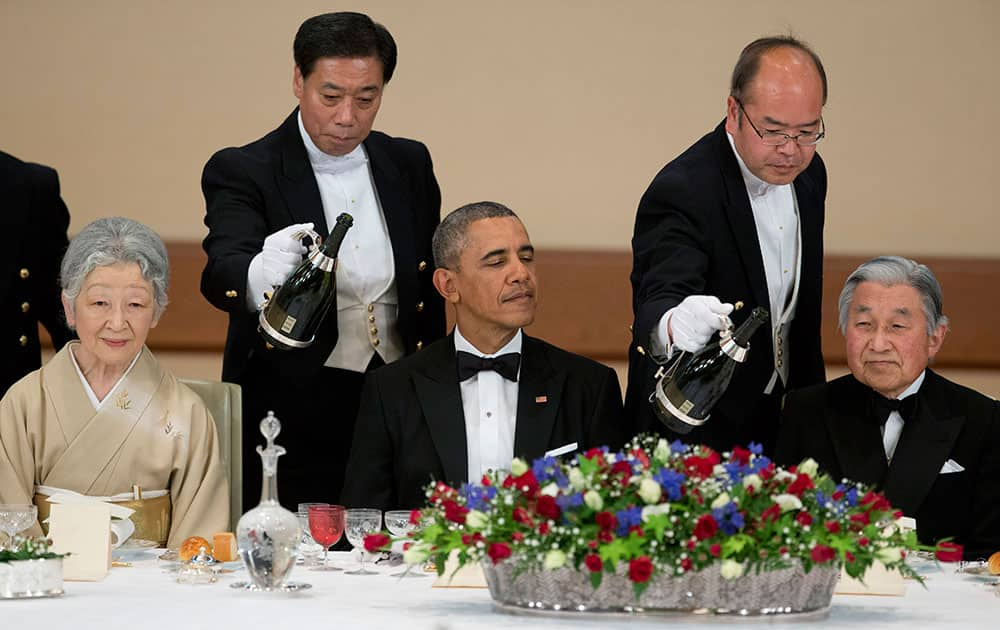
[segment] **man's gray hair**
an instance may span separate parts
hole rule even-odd
[[[124,217],[99,218],[87,225],[70,243],[62,262],[60,275],[62,291],[72,311],[85,279],[97,267],[134,263],[138,265],[144,279],[153,286],[154,314],[158,318],[167,306],[167,293],[169,278],[169,266],[166,248],[161,238],[144,224]]]
[[[942,312],[943,297],[941,288],[935,276],[927,266],[901,256],[879,256],[860,265],[848,278],[838,300],[839,316],[839,325],[842,333],[846,333],[846,328],[850,305],[856,288],[861,282],[876,282],[884,286],[907,285],[917,290],[920,295],[929,335],[933,335],[934,331],[941,325],[948,326],[948,318]]]
[[[482,219],[511,217],[518,219],[517,215],[510,209],[502,204],[490,201],[481,201],[462,206],[447,215],[436,228],[432,240],[432,250],[436,267],[453,270],[457,269],[461,254],[468,244],[467,234],[469,225],[474,222]]]

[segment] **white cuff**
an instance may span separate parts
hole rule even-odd
[[[271,292],[274,288],[266,282],[263,266],[263,253],[259,252],[251,261],[248,267],[247,279],[246,302],[249,312],[257,312],[264,300],[264,291]]]
[[[659,360],[669,360],[674,355],[674,348],[669,342],[670,339],[668,327],[668,321],[671,315],[677,307],[673,307],[664,313],[651,333],[650,337],[651,343],[650,353]]]

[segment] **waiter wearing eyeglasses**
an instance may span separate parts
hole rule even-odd
[[[750,307],[734,313],[734,302],[768,308],[772,319],[752,337],[748,361],[738,366],[727,391],[704,425],[681,437],[687,443],[703,443],[723,451],[755,441],[770,455],[776,440],[781,397],[787,390],[825,381],[820,339],[824,207],[827,185],[826,169],[815,148],[826,134],[822,116],[828,84],[821,60],[806,44],[791,37],[767,37],[746,45],[734,67],[724,121],[666,166],[656,176],[641,199],[634,227],[632,283],[634,319],[626,407],[641,427],[671,434],[656,418],[648,400],[655,384],[656,358],[665,359],[701,348],[715,332],[746,317]]]

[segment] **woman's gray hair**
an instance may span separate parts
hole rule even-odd
[[[839,325],[842,333],[846,333],[846,328],[850,305],[857,285],[865,281],[876,282],[884,286],[907,285],[917,290],[920,295],[929,335],[933,335],[934,331],[941,325],[948,326],[948,318],[942,312],[943,297],[941,288],[935,276],[927,266],[901,256],[879,256],[860,265],[848,278],[838,300],[839,316]]]
[[[144,279],[153,286],[154,314],[157,319],[166,308],[169,277],[169,266],[167,252],[163,241],[153,230],[141,223],[124,217],[99,218],[87,225],[70,243],[62,262],[60,275],[62,291],[72,311],[85,279],[97,267],[134,263],[138,265]]]

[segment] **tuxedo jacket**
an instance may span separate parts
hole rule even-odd
[[[737,327],[755,306],[768,307],[770,301],[755,221],[742,174],[722,122],[719,126],[658,172],[639,203],[632,242],[633,339],[630,346],[626,412],[636,417],[641,427],[666,431],[656,418],[648,400],[654,388],[656,366],[649,356],[651,336],[663,314],[691,294],[715,295],[723,302],[743,301],[747,307],[730,316]],[[825,167],[818,153],[793,183],[798,209],[802,250],[796,310],[789,333],[790,389],[825,381],[820,339],[824,208],[827,184]],[[773,445],[778,423],[777,406],[772,418],[752,418],[752,412],[775,369],[771,325],[764,325],[753,335],[747,362],[737,366],[729,387],[706,424],[681,439],[725,449],[750,440]]]
[[[906,419],[891,464],[887,464],[879,422],[873,420],[870,403],[872,390],[849,375],[821,385],[790,393],[786,398],[776,454],[778,464],[793,465],[810,456],[835,479],[846,478],[880,487],[893,506],[916,519],[919,540],[930,545],[947,536],[964,545],[967,558],[987,557],[1000,548],[1000,403],[948,380],[928,369],[919,391],[914,418]],[[947,461],[965,470],[943,472]]]
[[[202,294],[216,307],[230,313],[223,368],[223,380],[241,383],[243,371],[267,363],[288,382],[298,382],[315,374],[332,352],[338,337],[336,316],[330,315],[309,348],[289,351],[267,349],[257,329],[259,315],[246,309],[247,271],[252,258],[262,250],[265,237],[294,223],[314,222],[315,230],[323,236],[329,233],[318,185],[299,131],[296,108],[277,129],[247,146],[223,149],[212,156],[203,170],[202,187],[207,206],[205,222],[210,232],[202,244],[208,256],[201,283]],[[444,304],[432,286],[433,260],[430,241],[440,218],[440,191],[433,173],[430,154],[422,143],[372,131],[364,142],[378,200],[384,214],[392,247],[399,303],[398,326],[407,354],[445,334]]]
[[[365,385],[342,497],[345,506],[402,509],[422,507],[426,502],[424,487],[433,479],[458,484],[469,480],[465,424],[453,334],[418,353],[369,373]],[[514,454],[532,461],[546,452],[576,442],[578,453],[601,444],[617,449],[634,433],[623,419],[620,387],[614,370],[591,360],[565,351],[524,334],[519,379]]]
[[[60,297],[59,271],[63,256],[68,245],[67,234],[70,217],[66,206],[61,197],[57,172],[46,166],[24,162],[0,151],[0,197],[3,207],[0,217],[0,232],[6,236],[4,245],[0,250],[0,369],[0,397],[15,382],[41,365],[38,325],[43,324],[51,337],[57,351],[73,336],[66,324]]]

